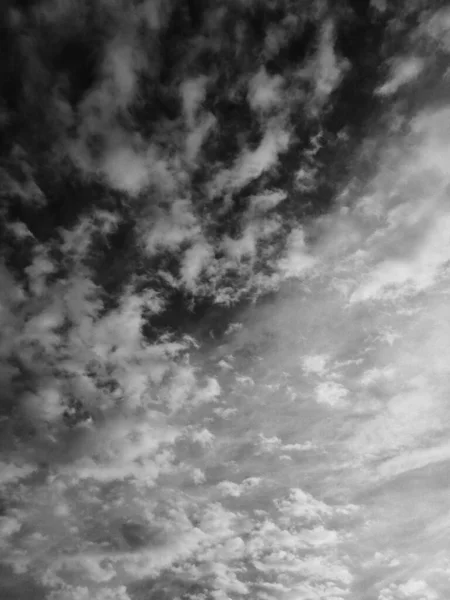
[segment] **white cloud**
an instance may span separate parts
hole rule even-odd
[[[6,545],[6,539],[19,532],[22,526],[20,522],[16,518],[12,516],[0,516],[0,548],[2,545]]]
[[[370,4],[378,11],[381,13],[385,12],[387,8],[387,1],[385,0],[371,0]]]
[[[342,408],[348,406],[348,399],[349,391],[340,383],[333,381],[326,381],[316,385],[316,400],[318,404],[327,405],[331,407]]]
[[[272,209],[285,200],[287,196],[287,193],[281,190],[275,190],[273,191],[268,191],[264,193],[256,195],[251,197],[250,202],[250,211],[256,213],[260,212],[262,213]]]
[[[403,295],[413,294],[432,286],[445,271],[447,263],[450,259],[450,244],[447,239],[446,231],[450,222],[450,215],[436,215],[434,221],[431,226],[426,223],[422,224],[425,230],[418,239],[417,248],[412,255],[403,259],[386,259],[374,268],[365,282],[351,295],[350,302],[372,299],[395,299]]]
[[[25,272],[28,277],[31,291],[36,296],[42,296],[47,289],[47,277],[53,273],[56,268],[51,259],[48,257],[48,253],[46,249],[42,247],[35,247],[35,255],[31,264],[25,268]]]
[[[0,486],[14,482],[26,477],[33,473],[37,468],[33,465],[22,464],[21,466],[15,464],[11,461],[7,462],[0,461]]]
[[[445,52],[450,52],[450,11],[447,7],[442,9],[434,11],[429,18],[424,20],[419,27],[419,33],[424,34],[437,42]]]
[[[181,278],[187,289],[194,291],[196,290],[197,281],[202,272],[212,261],[214,257],[213,253],[213,249],[205,240],[200,240],[194,243],[184,254],[180,271]]]
[[[120,586],[116,588],[104,588],[95,592],[93,592],[90,588],[82,586],[73,586],[64,584],[60,590],[51,591],[47,596],[48,600],[131,600],[126,590],[126,586]]]
[[[239,497],[247,492],[256,486],[261,482],[261,478],[257,477],[251,477],[245,479],[239,484],[229,481],[224,481],[220,482],[217,486],[221,493],[226,496]]]
[[[302,451],[311,450],[315,448],[311,441],[306,441],[308,442],[300,443],[295,443],[285,444],[282,448],[283,451]]]
[[[281,439],[276,436],[273,436],[269,438],[263,435],[264,434],[259,434],[261,449],[265,452],[272,452],[282,447],[282,443]]]
[[[208,377],[205,384],[199,387],[195,390],[195,394],[192,402],[192,406],[196,406],[211,402],[213,403],[217,402],[221,394],[221,388],[219,383],[216,379],[212,377]]]
[[[302,362],[302,366],[304,371],[308,374],[312,373],[320,375],[326,373],[326,366],[329,359],[328,355],[311,355],[303,357]]]
[[[198,443],[203,447],[207,447],[213,444],[213,441],[215,437],[208,429],[204,428],[202,430],[193,432],[191,435],[193,441]]]
[[[245,227],[241,237],[237,239],[233,239],[227,236],[223,237],[222,246],[230,259],[240,262],[245,257],[255,258],[257,254],[257,245],[259,241],[272,235],[278,231],[280,227],[280,222],[276,219],[267,219],[259,221],[252,221]]]
[[[104,50],[105,59],[102,66],[103,84],[103,89],[118,106],[126,106],[132,99],[136,92],[137,72],[145,67],[145,59],[144,55],[140,49],[135,47],[134,41],[121,36],[116,37],[118,38],[113,38],[106,46]]]
[[[278,596],[334,600],[353,597],[352,583],[383,600],[438,599],[426,576],[433,573],[435,554],[445,554],[446,479],[436,475],[450,458],[448,442],[448,279],[450,212],[447,208],[449,143],[448,111],[430,110],[411,120],[411,134],[383,153],[363,197],[356,196],[351,185],[328,214],[293,228],[271,284],[277,292],[243,310],[219,311],[227,336],[209,337],[201,347],[193,338],[168,335],[151,344],[142,332],[152,327],[147,318],[164,310],[164,301],[156,292],[136,293],[134,286],[147,281],[138,278],[108,306],[85,264],[97,236],[107,236],[120,222],[115,212],[93,213],[61,233],[61,251],[68,274],[52,284],[57,262],[38,247],[28,273],[30,288],[16,284],[5,268],[1,273],[2,385],[7,399],[19,397],[12,412],[1,416],[1,443],[8,449],[0,466],[1,498],[24,506],[24,513],[6,513],[0,524],[16,572],[43,573],[51,600],[128,599],[125,583],[146,577],[164,594],[184,596],[183,582],[203,584],[216,600],[241,595],[267,599]],[[167,285],[196,294],[213,289],[217,298],[235,299],[243,290],[219,288],[220,276],[237,267],[248,292],[247,279],[268,286],[262,275],[241,266],[257,257],[259,244],[267,247],[282,222],[268,213],[286,199],[284,190],[270,190],[251,196],[239,238],[205,236],[215,217],[207,214],[205,230],[183,177],[196,167],[200,149],[216,119],[203,111],[207,81],[201,77],[176,87],[183,100],[184,121],[171,124],[185,129],[174,158],[142,140],[123,133],[116,118],[135,98],[138,74],[146,65],[135,39],[116,38],[106,46],[102,77],[80,108],[79,163],[91,174],[100,174],[114,188],[135,196],[148,186],[155,190],[138,225],[140,240],[147,251],[142,271],[155,255],[179,259],[179,277],[160,269]],[[230,168],[217,173],[210,186],[211,195],[233,193],[276,167],[291,138],[281,122],[269,121],[259,148],[243,148]],[[339,84],[346,67],[334,51],[334,22],[324,21],[308,78],[312,83],[318,108]],[[248,101],[260,117],[280,107],[281,87],[289,82],[260,71],[250,82]],[[289,15],[266,35],[266,53],[274,52],[303,27],[299,16]],[[171,7],[148,1],[138,11],[155,35],[166,24]],[[91,133],[107,136],[103,150],[94,160],[83,147]],[[315,172],[307,167],[297,173],[299,187],[313,189]],[[63,420],[85,410],[89,416],[70,427]],[[123,524],[138,523],[136,537],[123,535]],[[35,244],[23,227],[14,226],[14,235]],[[309,156],[315,158],[321,142],[318,135]],[[425,573],[410,574],[419,561]],[[211,36],[198,44],[222,43]],[[77,398],[82,408],[69,406]],[[217,248],[227,256],[216,259]]]
[[[92,429],[83,439],[82,456],[62,471],[80,479],[92,479],[103,482],[132,479],[144,482],[148,485],[152,485],[162,473],[174,470],[173,462],[174,458],[170,448],[182,432],[161,422],[160,416],[156,414],[147,414],[145,420],[141,417],[140,421],[130,418],[118,419],[101,428]]]
[[[288,133],[275,127],[273,129],[269,126],[260,144],[256,150],[252,151],[244,151],[232,174],[232,179],[231,183],[232,187],[239,189],[252,180],[258,177],[265,171],[271,168],[276,164],[279,154],[287,149],[290,137]]]
[[[141,6],[142,15],[146,22],[152,30],[157,32],[166,25],[170,17],[173,8],[171,2],[167,2],[164,0],[145,0]]]
[[[411,56],[407,57],[398,58],[393,62],[389,79],[381,86],[376,91],[376,93],[382,96],[388,96],[395,93],[401,87],[417,79],[422,72],[425,66],[424,60],[418,57]]]
[[[259,146],[254,150],[244,149],[236,160],[234,165],[231,169],[220,171],[213,180],[210,186],[210,191],[212,196],[216,196],[227,191],[238,190],[240,189],[275,166],[278,160],[279,154],[287,150],[289,143],[290,135],[276,124],[269,123]]]
[[[417,579],[409,579],[406,583],[398,584],[392,583],[389,587],[382,589],[377,600],[435,600],[439,597],[435,590],[432,589],[425,581]]]
[[[255,111],[259,111],[265,113],[279,106],[282,101],[282,92],[283,78],[279,75],[269,76],[265,68],[261,67],[259,71],[250,79],[247,98],[251,108]]]
[[[150,231],[143,231],[143,235],[147,252],[152,253],[159,249],[165,249],[176,250],[184,242],[197,240],[201,233],[200,226],[194,213],[192,205],[190,201],[186,199],[178,199],[172,203],[167,212],[163,213],[156,220],[156,222],[148,224]]]
[[[286,250],[286,256],[279,261],[278,265],[281,275],[285,278],[296,278],[304,275],[314,268],[317,262],[316,258],[309,252],[305,239],[305,233],[303,229],[296,229],[291,232],[287,241]]]
[[[321,105],[336,88],[339,84],[345,72],[350,66],[347,60],[337,57],[334,49],[335,35],[335,23],[330,19],[324,21],[321,31],[318,51],[313,63],[313,74],[315,86],[315,101]]]
[[[143,154],[139,153],[130,146],[118,146],[114,145],[106,154],[103,161],[102,169],[106,175],[111,186],[116,189],[127,192],[132,195],[138,194],[149,182],[151,175],[151,171],[148,158]]]
[[[307,522],[322,521],[322,517],[332,515],[332,509],[325,503],[316,499],[310,494],[299,488],[292,489],[288,498],[283,500],[279,500],[274,503],[282,514],[286,522],[290,522],[290,520],[299,518],[303,519]]]

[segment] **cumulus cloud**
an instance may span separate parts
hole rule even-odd
[[[278,106],[282,100],[282,90],[283,80],[281,76],[270,77],[263,66],[251,79],[249,83],[248,100],[250,105],[253,110],[265,113]]]

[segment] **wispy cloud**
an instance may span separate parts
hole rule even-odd
[[[416,80],[424,69],[424,61],[417,57],[411,56],[395,60],[391,68],[390,76],[386,82],[375,92],[382,96],[388,96],[395,93],[398,89],[407,84]]]

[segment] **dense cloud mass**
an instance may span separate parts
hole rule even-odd
[[[10,2],[1,8],[0,171],[0,598],[9,600],[445,600],[450,595],[448,534],[450,287],[450,11],[444,2],[253,0],[45,0]]]

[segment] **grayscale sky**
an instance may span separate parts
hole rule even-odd
[[[1,600],[447,600],[450,596],[449,496],[450,486],[450,12],[445,2],[320,0],[8,0],[0,10],[0,596]]]

